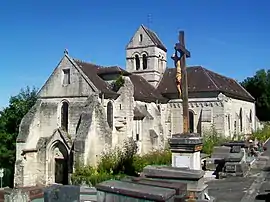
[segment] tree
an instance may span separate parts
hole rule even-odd
[[[30,89],[28,86],[26,89],[22,89],[19,94],[10,98],[9,102],[9,106],[0,111],[0,167],[4,168],[10,171],[11,173],[10,179],[5,180],[9,181],[8,186],[12,186],[13,180],[13,174],[15,161],[16,147],[16,140],[19,130],[19,126],[21,121],[24,116],[30,109],[35,103],[37,98],[37,89],[35,88]]]
[[[249,77],[244,80],[241,84],[255,99],[256,103],[256,114],[258,118],[262,121],[269,121],[270,119],[270,70],[266,71],[264,69],[257,71],[255,75],[253,77]]]

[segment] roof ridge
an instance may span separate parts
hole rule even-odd
[[[107,68],[107,66],[104,66],[89,62],[79,59],[77,59],[73,58],[74,61],[76,62],[77,61],[81,63],[87,64],[95,66],[99,68],[101,67],[102,68]],[[108,67],[110,67],[109,65]]]
[[[201,67],[208,71],[212,73],[221,77],[226,78],[226,79],[235,81],[235,79],[229,77],[224,75],[222,75],[213,71],[208,69],[204,67]]]
[[[210,80],[214,85],[218,91],[219,90],[220,90],[217,85],[208,73],[207,71],[206,73],[206,69],[202,67],[199,68],[202,68],[203,71]]]
[[[160,46],[162,48],[160,49],[165,49],[167,52],[167,49],[162,41],[158,36],[156,32],[150,29],[142,24],[141,26],[144,30],[151,40],[156,46]]]
[[[237,85],[241,88],[243,89],[241,90],[243,90],[251,97],[255,100],[255,99],[243,86],[235,80],[233,79]]]

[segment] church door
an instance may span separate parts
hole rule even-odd
[[[65,159],[61,159],[55,158],[55,183],[63,184],[65,184],[63,185],[68,184],[68,168],[67,161]]]
[[[55,183],[64,184],[68,184],[68,156],[67,152],[64,147],[61,143],[58,143],[55,148],[54,151],[54,171]]]

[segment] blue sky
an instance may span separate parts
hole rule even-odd
[[[177,39],[179,29],[185,30],[186,44],[192,56],[187,62],[188,65],[201,65],[209,69],[241,81],[248,76],[252,76],[258,69],[270,67],[269,49],[270,45],[270,21],[269,3],[265,0],[252,1],[248,0],[190,0],[183,1],[139,0],[135,1],[125,0],[72,0],[48,0],[44,1],[28,0],[0,1],[0,66],[1,70],[0,85],[0,108],[6,106],[11,95],[16,95],[20,89],[28,85],[40,88],[44,83],[58,63],[63,55],[64,49],[68,48],[70,56],[102,65],[118,65],[125,68],[125,47],[141,23],[148,26],[157,33],[168,49],[168,57],[173,53],[173,47]],[[172,67],[172,62],[169,57],[168,66]],[[150,24],[148,18],[149,13],[151,17]]]

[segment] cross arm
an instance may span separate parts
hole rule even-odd
[[[190,53],[184,46],[179,43],[176,43],[175,48],[175,49],[181,53],[186,55],[187,59],[188,58],[190,57]]]

